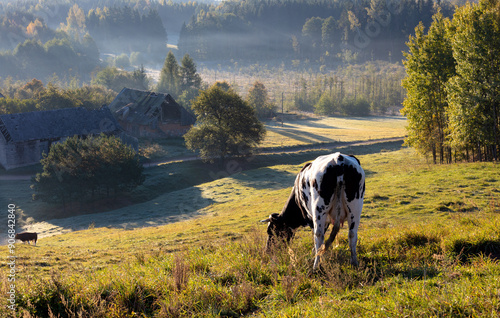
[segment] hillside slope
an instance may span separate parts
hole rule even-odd
[[[366,151],[366,155],[359,156],[367,175],[367,191],[359,237],[360,268],[350,268],[346,232],[343,228],[337,245],[323,259],[321,272],[310,274],[312,241],[310,230],[300,230],[289,248],[279,248],[271,254],[264,253],[265,227],[257,222],[272,212],[279,212],[287,198],[294,176],[306,161],[319,154],[313,153],[299,162],[290,156],[289,164],[270,165],[180,191],[175,195],[188,205],[198,208],[191,219],[162,226],[131,230],[106,228],[95,228],[42,239],[36,247],[16,243],[16,302],[19,312],[38,317],[60,316],[107,317],[245,316],[272,317],[295,316],[366,316],[381,317],[422,316],[493,316],[500,311],[500,267],[497,260],[500,255],[500,183],[497,164],[491,163],[466,163],[450,165],[429,165],[410,149]],[[7,276],[10,268],[4,263],[2,267],[2,293],[8,293]],[[161,201],[158,209],[176,208]],[[1,310],[7,314],[4,297]],[[136,213],[148,213],[138,208]]]

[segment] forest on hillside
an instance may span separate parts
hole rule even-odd
[[[191,1],[187,2],[132,0],[84,0],[77,3],[67,0],[49,0],[42,2],[31,0],[17,2],[0,0],[0,74],[2,78],[11,77],[17,80],[46,79],[54,75],[68,80],[75,77],[84,82],[88,82],[99,68],[110,66],[124,68],[143,65],[158,69],[162,64],[168,51],[172,49],[178,60],[187,53],[195,60],[206,65],[231,64],[237,61],[242,64],[263,63],[277,65],[284,63],[287,68],[299,68],[312,63],[323,66],[322,71],[335,68],[342,63],[361,63],[367,61],[382,60],[390,62],[400,62],[409,35],[413,34],[415,27],[421,20],[425,26],[430,25],[432,15],[440,8],[444,16],[452,16],[456,2],[424,0],[338,0],[334,1],[316,0],[252,0],[216,2],[212,1]],[[127,62],[114,65],[118,56]]]
[[[417,24],[422,21],[424,25],[429,25],[436,10],[440,8],[445,16],[451,16],[455,7],[451,2],[426,0],[361,0],[357,1],[345,0],[328,1],[318,0],[284,1],[276,0],[248,0],[244,1],[225,1],[217,6],[210,6],[208,10],[201,10],[182,28],[179,41],[179,49],[200,60],[246,59],[251,61],[268,60],[300,60],[310,60],[325,64],[340,62],[360,62],[371,60],[401,61],[402,51],[406,50],[405,43]]]

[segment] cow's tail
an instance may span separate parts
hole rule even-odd
[[[340,229],[341,224],[341,214],[343,210],[344,202],[345,198],[342,194],[345,190],[345,186],[343,180],[342,180],[336,184],[339,186],[337,186],[331,199],[333,203],[332,205],[333,211],[332,211],[335,218],[333,224],[333,228],[328,239],[324,243],[318,252],[318,255],[323,255],[325,252],[332,244],[334,240]]]

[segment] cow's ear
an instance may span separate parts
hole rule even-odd
[[[265,223],[269,223],[273,221],[276,221],[278,218],[279,214],[278,213],[274,213],[270,215],[269,218],[262,220],[259,222]]]
[[[274,213],[270,215],[269,219],[273,221],[276,221],[278,219],[279,215],[278,213]]]

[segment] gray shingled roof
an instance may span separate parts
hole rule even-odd
[[[193,125],[196,119],[188,111],[178,104],[175,101],[169,94],[157,93],[132,89],[128,88],[124,88],[109,105],[110,110],[115,114],[115,116],[125,121],[142,125],[148,125],[153,122],[158,120],[159,112],[161,109],[163,102],[170,109],[180,113],[179,122],[183,125]]]
[[[111,133],[122,129],[107,107],[103,107],[98,110],[88,110],[82,107],[54,110],[2,115],[0,117],[1,132],[7,141],[11,140],[15,142],[34,140],[57,139],[63,137],[71,137],[75,135],[82,135],[106,133]]]

